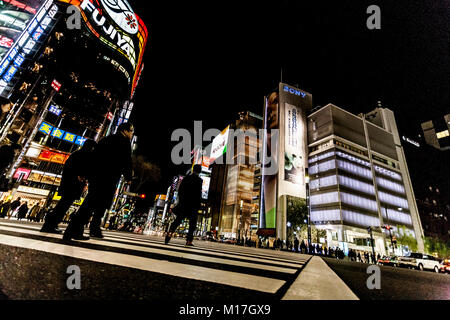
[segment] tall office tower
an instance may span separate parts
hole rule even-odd
[[[375,251],[382,254],[403,248],[391,246],[389,231],[383,227],[388,225],[392,227],[393,235],[405,231],[416,238],[419,251],[423,252],[423,232],[404,154],[398,132],[393,111],[383,108],[378,108],[366,115],[361,114],[357,116],[331,104],[329,104],[308,116],[308,132],[310,189],[311,221],[317,228],[326,230],[327,246],[339,246],[345,251],[351,249],[371,252],[370,237],[368,227],[371,227],[374,240]],[[407,228],[397,228],[403,225]]]

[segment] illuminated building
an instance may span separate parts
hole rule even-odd
[[[378,108],[368,114],[357,116],[331,104],[324,107],[308,116],[308,131],[311,219],[316,228],[326,230],[327,246],[339,246],[345,251],[352,249],[372,252],[367,229],[372,226],[375,243],[375,251],[384,254],[390,245],[389,236],[382,227],[390,225],[396,234],[398,225],[406,226],[406,231],[416,238],[419,251],[423,251],[423,232],[406,161],[393,112],[384,108]]]
[[[82,145],[87,138],[96,140],[115,131],[117,126],[129,119],[134,106],[133,98],[143,67],[143,55],[147,40],[147,30],[143,22],[133,11],[127,2],[122,0],[115,2],[119,9],[114,11],[109,1],[98,1],[28,0],[26,1],[10,1],[16,6],[21,3],[31,6],[23,10],[36,11],[37,26],[31,18],[23,34],[30,31],[30,37],[38,40],[9,83],[0,82],[0,94],[3,98],[2,103],[2,115],[0,119],[0,143],[15,142],[19,143],[23,149],[10,172],[14,185],[12,196],[32,199],[41,198],[49,201],[58,199],[56,192],[59,185],[63,166],[68,156]],[[69,24],[78,13],[80,17],[79,29]],[[67,8],[70,4],[79,8],[68,15]],[[102,13],[101,19],[98,14],[94,17],[93,11],[99,9]],[[25,187],[33,193],[22,193]],[[95,17],[100,19],[101,27],[95,21]],[[39,14],[43,9],[47,10],[45,14]],[[21,55],[20,46],[17,55]]]
[[[211,208],[212,220],[211,224],[212,230],[216,230],[218,236],[237,239],[248,238],[255,240],[258,227],[257,220],[259,209],[260,184],[261,172],[257,157],[261,146],[261,141],[258,137],[257,132],[262,126],[262,117],[249,112],[240,112],[240,117],[234,124],[226,128],[223,133],[214,139],[211,146],[211,161],[212,165],[211,182],[209,193],[209,207]],[[230,132],[232,129],[234,133],[241,129],[247,138],[240,139]],[[224,139],[224,143],[219,143],[220,139]],[[217,150],[216,145],[223,146]]]

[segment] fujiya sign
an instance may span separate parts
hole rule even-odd
[[[98,27],[102,28],[103,32],[113,41],[115,41],[116,45],[124,51],[131,57],[135,55],[134,46],[129,35],[118,33],[114,25],[106,25],[106,18],[100,14],[100,10],[89,0],[84,0],[80,7],[83,11],[92,13],[92,19]],[[117,0],[112,3],[114,1],[108,0],[101,0],[105,10],[117,25],[128,34],[133,35],[138,32],[138,25],[136,16],[127,2],[123,0]],[[131,60],[135,61],[135,58]]]
[[[133,35],[138,32],[138,24],[136,16],[133,11],[130,5],[124,0],[100,0],[101,3],[105,10],[108,14],[115,22],[119,27],[127,33]]]

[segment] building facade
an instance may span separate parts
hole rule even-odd
[[[384,108],[379,108],[368,114],[354,115],[331,104],[324,107],[308,116],[308,132],[311,221],[317,228],[326,230],[328,246],[338,246],[345,251],[352,249],[366,251],[371,251],[368,228],[372,228],[376,251],[384,254],[396,250],[387,239],[391,238],[384,226],[391,226],[394,233],[399,233],[398,226],[405,226],[408,233],[416,238],[419,251],[423,251],[423,232],[405,157],[397,129],[393,112]]]

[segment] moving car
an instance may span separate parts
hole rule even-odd
[[[399,262],[398,257],[394,256],[383,256],[382,258],[378,260],[378,263],[382,265],[394,266],[395,267],[399,266]]]
[[[446,273],[450,274],[450,260],[443,260],[440,266],[440,272],[445,273]]]
[[[399,258],[399,262],[400,266],[408,267],[417,269],[422,271],[425,270],[431,270],[438,273],[440,269],[440,264],[438,259],[430,255],[419,253],[412,253],[408,256],[402,257]]]

